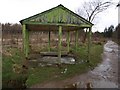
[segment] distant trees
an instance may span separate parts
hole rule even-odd
[[[5,33],[17,33],[15,32],[21,33],[22,29],[21,25],[16,23],[17,24],[6,23],[4,24],[2,24],[2,32]]]
[[[101,42],[101,41],[104,37],[103,32],[102,32],[97,31],[93,33],[92,36],[92,41],[95,42]]]
[[[119,23],[117,27],[116,27],[114,32],[118,39],[120,39],[120,25]]]
[[[104,29],[104,37],[107,37],[107,35],[106,35],[108,30],[107,27]]]
[[[104,30],[104,37],[108,38],[112,38],[112,35],[114,30],[114,26],[112,24],[109,28],[108,26],[108,30],[106,27]]]
[[[103,37],[103,36],[102,32],[97,31],[93,33],[94,37]]]
[[[110,38],[115,41],[120,45],[120,24],[118,24],[115,28],[112,24],[110,27],[104,29],[104,37],[106,38]]]
[[[17,24],[6,23],[4,24],[2,24],[2,44],[4,45],[8,45],[12,47],[12,46],[16,45],[17,46],[21,46],[19,45],[18,44],[19,41],[22,42],[21,37],[22,39],[22,26],[21,25],[16,23]]]
[[[118,24],[117,27],[116,27],[114,32],[113,33],[113,41],[114,39],[117,43],[118,41],[119,46],[120,44],[120,24]]]

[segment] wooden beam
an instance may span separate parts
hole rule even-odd
[[[76,30],[75,33],[75,48],[77,52],[78,44],[78,30]]]
[[[50,30],[49,32],[48,43],[48,50],[50,53]]]
[[[58,38],[59,38],[58,51],[58,62],[60,65],[61,61],[61,43],[62,31],[62,26],[59,26],[59,34]]]
[[[67,50],[69,53],[70,49],[70,31],[68,31],[67,34]]]
[[[81,25],[75,24],[68,24],[56,23],[47,23],[35,22],[24,22],[24,24],[28,24],[39,25],[47,25],[60,26],[71,26],[78,27],[89,28],[93,25],[85,24],[79,24]]]
[[[90,57],[91,45],[91,35],[92,31],[90,27],[89,29],[88,36],[88,60],[90,63]]]

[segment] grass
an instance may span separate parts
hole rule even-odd
[[[101,62],[102,58],[101,60],[101,54],[103,51],[103,46],[101,45],[92,45],[91,52],[91,57],[90,64],[88,63],[86,63],[87,57],[87,47],[85,46],[78,47],[78,49],[76,53],[74,47],[70,50],[75,54],[77,61],[78,62],[82,61],[81,60],[85,61],[81,64],[77,63],[78,64],[72,65],[63,65],[61,69],[60,68],[50,67],[38,67],[30,70],[30,73],[32,74],[30,74],[28,79],[26,83],[27,83],[28,86],[31,86],[38,83],[42,83],[47,81],[56,80],[62,80],[73,76],[79,74],[87,72],[89,70],[91,69],[89,68],[95,68],[93,67],[97,66],[97,64]],[[65,68],[67,68],[67,72],[63,74],[60,72],[64,71]],[[92,67],[89,67],[90,66]]]
[[[92,69],[94,67],[99,63],[100,63],[102,59],[101,58],[101,54],[103,51],[103,46],[101,45],[95,45],[93,44],[91,48],[91,57],[90,64],[88,63],[86,63],[87,57],[87,48],[86,46],[82,46],[78,47],[77,52],[75,52],[75,48],[73,47],[72,46],[71,52],[74,54],[77,61],[77,63],[73,65],[62,65],[62,68],[59,68],[55,66],[47,67],[39,67],[33,68],[29,66],[30,67],[28,71],[28,78],[26,82],[27,86],[29,87],[35,84],[42,83],[47,81],[58,80],[63,80],[67,78],[71,77],[75,75],[87,72],[87,71],[90,70],[90,66],[89,68],[90,65]],[[22,61],[23,62],[25,58],[22,52],[17,49],[13,48],[14,49],[9,49],[8,52],[9,52],[13,55],[11,56],[7,55],[3,55],[3,81],[9,80],[12,79],[19,79],[23,78],[21,73],[21,76],[19,73],[19,75],[13,72],[12,65],[13,65],[13,61],[19,65],[22,65]],[[63,74],[64,73],[60,73],[66,68],[67,68],[67,72]],[[83,61],[83,63],[79,63],[79,62]],[[3,84],[6,83],[5,81]]]
[[[14,83],[11,81],[17,81],[15,82],[17,86],[17,83],[20,85],[21,84],[23,83],[18,83],[18,82],[22,82],[22,81],[24,77],[24,75],[19,73],[19,74],[14,72],[13,69],[13,65],[15,64],[20,67],[21,67],[24,60],[24,56],[22,52],[19,50],[15,48],[11,48],[7,49],[6,50],[4,49],[2,57],[2,87],[5,88],[11,88],[12,87],[12,83]],[[15,85],[14,87],[16,87]]]
[[[3,76],[2,74],[4,80],[5,78],[6,80],[6,76],[7,77],[10,76],[10,73],[13,77],[14,74],[11,72],[13,72],[12,67],[13,64],[15,63],[20,65],[22,62],[23,59],[24,61],[22,53],[18,51],[18,50],[14,48],[15,49],[7,49],[7,52],[5,52],[10,54],[8,55],[3,54],[2,60],[3,58],[2,63],[2,70],[3,68],[2,72]],[[7,78],[8,79],[9,79],[11,78]],[[7,76],[7,75],[8,75],[8,76]]]

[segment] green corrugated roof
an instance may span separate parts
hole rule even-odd
[[[20,21],[22,24],[26,23],[24,24],[31,23],[42,23],[45,24],[43,23],[47,24],[45,23],[50,24],[48,23],[53,24],[67,24],[82,25],[87,25],[92,26],[93,24],[87,20],[75,13],[68,9],[62,5],[61,4],[59,5],[58,6],[51,9],[47,10],[43,12],[27,18]]]

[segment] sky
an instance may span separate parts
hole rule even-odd
[[[64,5],[66,7],[74,12],[79,8],[80,8],[84,1],[85,1],[89,2],[91,0],[0,0],[0,23],[8,23],[6,22],[13,23],[19,23],[19,21],[26,18],[34,15],[49,9],[55,7],[60,4]],[[109,27],[110,25],[114,25],[116,27],[118,23],[118,8],[114,5],[107,10],[101,13],[97,16],[97,19],[95,25],[94,25],[92,30],[93,32],[98,31],[103,32],[105,28],[105,27]],[[114,3],[117,4],[119,0],[113,0]]]

